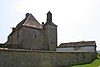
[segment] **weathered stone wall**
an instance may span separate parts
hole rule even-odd
[[[57,43],[57,27],[55,26],[49,25],[45,25],[44,27],[45,31],[44,29],[45,33],[45,48],[50,51],[56,51]]]
[[[26,49],[30,49],[43,50],[44,48],[44,31],[39,29],[30,28],[26,27],[23,27],[23,31],[20,36],[21,36],[23,37],[18,40],[21,41],[22,47]]]
[[[15,44],[18,44],[18,46],[22,46],[22,48],[26,49],[30,49],[43,50],[44,48],[44,31],[40,29],[31,28],[27,27],[21,27],[21,28],[17,30],[12,34],[8,37],[8,40],[7,44],[8,44],[11,46],[14,48],[16,45]],[[9,44],[13,44],[14,45],[11,45]]]
[[[76,64],[90,63],[91,62],[96,58],[96,53],[90,52],[51,52],[47,51],[49,52],[43,51],[32,51],[26,50],[28,51],[24,50],[0,50],[0,67],[63,67]]]

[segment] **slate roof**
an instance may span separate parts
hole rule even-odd
[[[36,28],[41,29],[43,29],[43,27],[35,18],[32,14],[27,13],[26,16],[26,18],[21,21],[16,27],[16,29],[17,29],[23,26]]]
[[[58,47],[58,48],[62,48],[71,47],[80,47],[84,46],[82,47],[89,46],[96,46],[96,45],[95,41],[81,41],[79,42],[73,42],[65,43],[61,43]]]

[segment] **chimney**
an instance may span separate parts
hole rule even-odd
[[[44,25],[44,22],[42,22],[42,25]]]
[[[50,22],[48,23],[52,22],[52,13],[49,11],[47,14],[47,22]]]
[[[12,29],[12,33],[13,32],[17,29],[13,27]]]
[[[30,14],[28,13],[26,13],[26,17],[27,19]]]

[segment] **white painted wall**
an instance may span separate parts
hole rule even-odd
[[[56,51],[59,52],[95,52],[95,47],[93,46],[89,46],[85,47],[75,48],[74,47],[62,48],[56,48]]]

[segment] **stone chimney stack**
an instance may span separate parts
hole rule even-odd
[[[30,14],[28,13],[26,13],[26,17],[27,19]]]
[[[12,33],[13,32],[17,29],[13,27],[12,29]]]
[[[47,23],[53,22],[52,21],[52,13],[49,11],[47,14]]]

